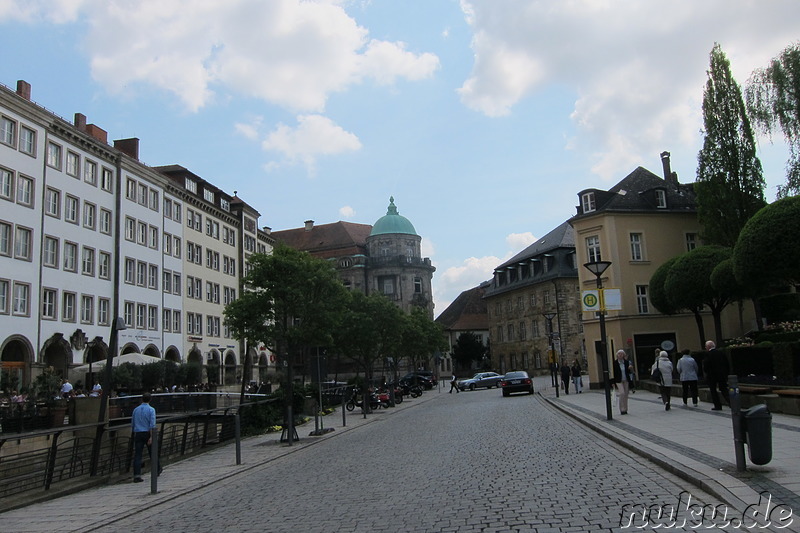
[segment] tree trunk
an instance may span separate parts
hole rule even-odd
[[[693,310],[693,311],[698,329],[700,340],[700,348],[702,351],[705,347],[706,338],[704,328],[704,324],[700,313],[697,309]]]

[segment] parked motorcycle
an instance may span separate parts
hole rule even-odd
[[[363,392],[358,388],[354,388],[350,397],[345,406],[348,411],[352,411],[357,407],[362,409],[363,403]],[[380,406],[380,402],[374,393],[370,392],[368,395],[368,405],[371,410],[377,410]]]

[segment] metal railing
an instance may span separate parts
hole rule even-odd
[[[133,454],[133,446],[129,417],[111,419],[109,424],[99,423],[70,426],[66,425],[51,429],[24,433],[0,435],[0,508],[7,509],[20,500],[38,492],[48,491],[68,481],[91,481],[91,477],[110,478],[124,475],[130,471]],[[157,422],[159,459],[162,465],[177,461],[184,457],[232,440],[236,441],[237,465],[240,459],[239,409],[277,401],[273,399],[263,399],[258,401],[181,414],[167,415],[160,413]]]

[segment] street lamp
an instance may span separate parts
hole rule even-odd
[[[556,314],[552,312],[542,313],[547,322],[548,337],[550,348],[551,366],[550,368],[552,377],[553,375],[556,360],[553,342],[553,332],[552,321]],[[556,373],[554,382],[556,393],[556,397],[560,398],[560,392],[559,377]]]
[[[606,404],[606,408],[607,420],[612,420],[611,395],[609,373],[609,367],[607,357],[607,338],[605,324],[605,307],[602,292],[602,275],[607,269],[611,265],[611,261],[600,261],[598,260],[582,265],[596,276],[596,280],[600,303],[599,320],[601,340],[601,347],[600,352],[602,365]]]

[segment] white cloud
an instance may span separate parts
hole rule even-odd
[[[302,115],[297,117],[298,124],[295,128],[280,123],[266,138],[262,143],[262,147],[266,150],[280,152],[290,164],[299,161],[306,166],[310,174],[314,174],[316,159],[322,155],[330,155],[359,150],[362,146],[356,135],[346,131],[328,118],[320,115]]]
[[[344,206],[339,209],[339,214],[342,218],[346,219],[350,219],[354,218],[356,213],[354,209],[350,206]]]
[[[766,9],[759,3],[746,2],[678,0],[662,2],[575,0],[559,2],[537,2],[530,0],[506,0],[500,10],[495,0],[461,0],[462,11],[473,32],[472,46],[475,57],[472,71],[458,91],[464,105],[488,116],[506,115],[523,99],[551,86],[577,95],[571,118],[578,129],[565,148],[593,153],[594,172],[605,178],[615,177],[663,150],[677,150],[696,142],[700,135],[702,88],[706,78],[709,53],[715,41],[720,43],[732,62],[734,74],[742,85],[754,68],[761,66],[797,37],[796,21],[800,18],[800,3],[793,0],[776,0]]]
[[[257,140],[259,136],[259,129],[261,125],[262,121],[262,117],[256,117],[247,123],[243,122],[238,122],[234,124],[234,127],[237,132],[246,138],[250,140]]]
[[[530,232],[526,232],[522,233],[511,233],[506,238],[506,242],[510,249],[518,252],[524,249],[536,241],[538,239]]]
[[[135,2],[111,2],[104,0],[0,0],[0,21],[10,19],[32,24],[39,22],[62,24],[84,18],[89,29],[83,46],[89,55],[93,78],[113,92],[133,92],[138,84],[153,86],[173,94],[191,111],[196,111],[212,101],[218,91],[250,96],[296,111],[322,111],[331,93],[342,91],[366,79],[374,79],[380,84],[391,84],[399,78],[417,80],[431,76],[440,66],[435,54],[408,52],[404,43],[370,39],[368,31],[347,14],[340,0],[225,0],[139,0]]]

